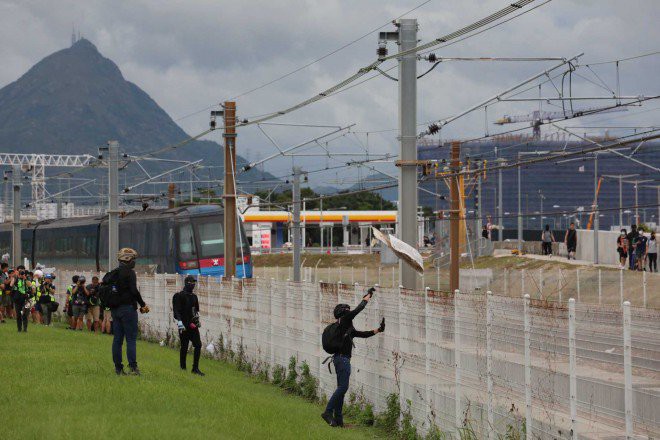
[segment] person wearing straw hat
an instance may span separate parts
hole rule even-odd
[[[125,375],[122,358],[122,349],[124,338],[126,342],[126,351],[130,375],[140,375],[136,358],[136,343],[138,331],[138,320],[137,309],[139,304],[140,313],[149,313],[149,308],[142,298],[137,286],[137,278],[134,269],[136,259],[138,255],[136,251],[130,248],[122,248],[118,253],[117,258],[119,263],[118,267],[105,275],[103,280],[104,284],[111,286],[114,300],[110,305],[113,323],[113,335],[112,354],[116,375]]]

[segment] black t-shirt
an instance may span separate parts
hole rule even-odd
[[[372,331],[360,331],[355,329],[353,325],[353,320],[366,306],[367,302],[363,300],[356,308],[350,311],[340,318],[339,322],[341,330],[340,334],[348,336],[344,340],[342,348],[338,354],[346,356],[350,358],[352,354],[353,342],[353,338],[368,338],[376,334]]]
[[[90,284],[86,286],[89,293],[88,301],[90,305],[95,306],[100,305],[100,300],[98,295],[98,289],[99,285],[94,286],[93,284]]]

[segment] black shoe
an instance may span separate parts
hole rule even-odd
[[[342,422],[339,422],[337,421],[335,419],[331,425],[333,427],[344,428],[344,424],[342,420]]]
[[[186,371],[187,369],[187,367],[186,366],[182,366],[179,368],[183,371]]]
[[[332,414],[327,412],[325,412],[321,414],[321,416],[326,423],[331,426],[335,426],[334,425],[335,422]]]
[[[127,375],[123,368],[123,367],[121,368],[115,368],[115,371],[116,375],[121,376],[125,376]]]
[[[141,375],[139,368],[137,366],[135,367],[130,367],[130,371],[129,371],[128,375],[139,376]]]
[[[201,376],[205,376],[206,375],[197,368],[195,368],[191,370],[191,373],[197,375]]]

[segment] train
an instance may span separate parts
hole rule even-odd
[[[166,209],[151,209],[129,212],[119,216],[119,247],[131,247],[139,253],[137,264],[138,269],[156,273],[173,273],[219,277],[224,275],[224,209],[217,205],[192,205]],[[62,269],[108,271],[108,216],[95,216],[40,221],[23,225],[21,233],[22,256],[29,260],[31,266],[40,265]],[[236,239],[236,276],[240,278],[252,278],[253,270],[249,244],[240,221]],[[0,224],[0,254],[11,254],[11,223]]]

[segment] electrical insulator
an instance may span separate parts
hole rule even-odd
[[[433,135],[439,132],[440,128],[436,123],[435,123],[428,125],[428,133],[429,135]]]
[[[387,55],[388,53],[386,45],[386,42],[382,41],[383,42],[379,42],[379,45],[377,51],[378,58],[379,60],[383,60]]]
[[[435,54],[433,53],[432,53],[428,55],[428,61],[433,63],[437,61],[437,58]]]

